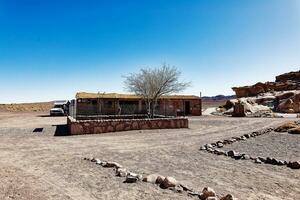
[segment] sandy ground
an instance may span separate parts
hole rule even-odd
[[[235,118],[213,117],[194,117],[190,119],[190,128],[177,130],[161,130],[133,131],[80,136],[54,136],[58,126],[67,122],[65,117],[47,117],[34,113],[0,113],[0,199],[30,199],[35,200],[46,199],[55,199],[59,200],[72,199],[76,200],[113,199],[197,199],[184,194],[176,193],[170,190],[163,190],[154,185],[145,183],[128,184],[122,183],[123,179],[116,177],[111,169],[103,168],[81,158],[88,156],[94,156],[99,158],[118,162],[130,170],[144,174],[158,173],[167,176],[172,176],[199,191],[206,186],[212,187],[220,194],[231,193],[240,199],[256,199],[293,200],[300,199],[300,171],[281,166],[259,165],[247,160],[235,160],[222,156],[218,156],[198,150],[201,145],[233,136],[237,136],[281,123],[288,119]],[[290,148],[288,144],[280,143],[281,139],[271,139],[274,148],[267,147],[268,153],[279,154],[283,151],[292,151],[296,148],[295,153],[287,154],[293,157],[299,152],[299,145],[294,143]],[[258,145],[269,140],[257,137]],[[254,151],[253,148],[249,148],[249,151]],[[290,141],[290,138],[283,141]]]

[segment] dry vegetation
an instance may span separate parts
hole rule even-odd
[[[53,102],[42,102],[38,103],[30,103],[12,104],[0,104],[0,111],[17,112],[48,112],[51,107],[53,106]]]

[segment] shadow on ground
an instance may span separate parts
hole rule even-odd
[[[43,115],[38,115],[38,117],[65,117],[65,115],[52,115],[52,116],[48,114],[41,114]]]
[[[61,125],[54,125],[52,126],[56,126],[56,130],[55,131],[54,136],[70,136],[69,129],[68,131],[68,126],[65,124]]]

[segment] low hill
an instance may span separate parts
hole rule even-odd
[[[225,101],[236,98],[236,96],[234,95],[228,95],[230,96],[222,95],[219,95],[215,96],[203,96],[202,99],[202,108],[205,109],[213,107],[218,107],[223,105],[227,102]]]
[[[11,104],[0,104],[0,111],[15,112],[48,112],[53,105],[53,102],[39,102],[37,103],[29,103]]]

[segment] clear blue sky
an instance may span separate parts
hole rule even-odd
[[[0,103],[46,101],[50,100],[74,98],[76,91],[107,92],[124,92],[122,75],[136,71],[143,67],[157,67],[164,63],[177,66],[183,73],[182,78],[192,82],[192,87],[184,92],[198,95],[201,90],[204,95],[233,94],[231,87],[256,83],[258,81],[273,81],[276,74],[300,69],[300,0],[147,0],[126,0],[94,0],[0,0]]]

